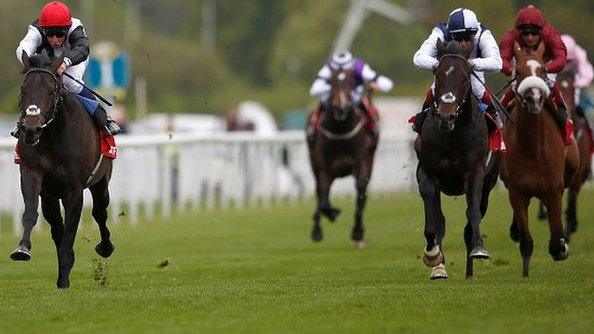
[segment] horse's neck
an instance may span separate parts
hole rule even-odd
[[[545,145],[547,145],[547,131],[551,127],[547,125],[552,122],[555,127],[554,121],[548,110],[542,110],[539,114],[535,115],[530,114],[523,110],[516,110],[515,112],[517,116],[515,120],[516,134],[519,146],[523,153],[523,156],[536,160],[542,157]],[[520,105],[517,109],[522,109]]]
[[[355,106],[353,110],[348,111],[347,117],[344,121],[340,121],[336,120],[331,110],[326,111],[326,115],[324,120],[322,124],[327,130],[338,133],[345,133],[355,128],[361,119],[361,115],[359,115],[358,106]]]

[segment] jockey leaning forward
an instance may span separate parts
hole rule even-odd
[[[552,94],[552,99],[548,99],[549,110],[555,121],[563,133],[564,137],[564,142],[568,145],[572,143],[573,124],[566,110],[561,93],[555,82],[556,73],[562,71],[566,65],[567,53],[565,45],[556,29],[544,20],[543,16],[540,10],[533,6],[527,6],[519,11],[515,23],[515,27],[509,30],[503,37],[500,44],[500,50],[503,61],[503,68],[502,72],[509,76],[515,77],[515,67],[512,61],[514,57],[514,43],[516,42],[523,48],[536,49],[542,41],[546,50],[543,57],[547,74],[548,84],[551,89]],[[516,95],[515,89],[508,89],[502,99],[502,104],[507,107],[514,99]]]
[[[468,63],[480,80],[471,75],[471,83],[473,94],[483,103],[487,106],[487,112],[491,114],[497,125],[501,128],[501,121],[498,113],[494,107],[492,100],[484,85],[484,72],[499,72],[502,67],[502,61],[497,43],[490,30],[478,21],[474,12],[464,8],[458,8],[450,13],[447,23],[441,22],[434,28],[429,36],[414,55],[413,60],[414,65],[423,69],[434,70],[439,64],[437,43],[438,39],[445,43],[454,40],[463,44],[472,43],[473,49],[468,59]],[[414,119],[413,131],[419,133],[430,108],[435,108],[434,83],[427,93],[420,112]]]
[[[333,71],[338,70],[352,70],[356,84],[354,88],[351,92],[352,101],[359,106],[365,117],[368,125],[368,129],[375,135],[379,134],[377,122],[378,116],[377,111],[368,99],[364,95],[366,85],[373,91],[389,92],[393,86],[392,80],[375,72],[363,59],[353,57],[351,53],[347,51],[338,51],[327,61],[317,75],[317,79],[313,83],[310,89],[310,95],[313,97],[320,97],[320,106],[312,115],[309,130],[315,129],[316,123],[320,118],[322,112],[329,103],[331,88],[330,81]]]
[[[26,52],[29,57],[39,54],[43,51],[47,53],[51,59],[64,56],[63,63],[57,70],[58,76],[67,73],[81,82],[89,61],[90,41],[86,35],[84,28],[80,20],[72,17],[69,9],[63,2],[53,1],[44,6],[38,18],[29,25],[27,34],[20,42],[16,50],[17,59],[22,63],[22,52]],[[115,135],[121,131],[119,127],[107,114],[104,108],[99,103],[93,102],[97,104],[96,109],[91,111],[94,122],[99,129],[105,127],[109,135]],[[62,82],[65,89],[72,93],[91,100],[96,101],[94,94],[87,88],[66,76],[62,76]],[[18,127],[19,119],[17,126],[10,134],[18,138]]]

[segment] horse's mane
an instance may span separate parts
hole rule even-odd
[[[448,54],[462,54],[462,46],[458,41],[452,40],[448,42],[445,47],[445,53]]]

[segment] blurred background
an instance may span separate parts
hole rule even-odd
[[[179,0],[157,1],[127,0],[100,1],[96,0],[66,0],[75,17],[81,18],[94,46],[103,41],[109,41],[129,56],[130,73],[124,94],[117,94],[129,119],[138,119],[149,113],[194,113],[223,115],[243,100],[256,100],[270,110],[281,127],[294,127],[302,125],[295,117],[315,102],[308,97],[308,88],[326,57],[330,54],[354,2],[347,0],[254,0],[238,2],[233,0]],[[594,24],[594,2],[587,0],[562,1],[558,0],[529,1],[511,0],[482,1],[386,0],[402,9],[405,14],[400,22],[372,10],[366,11],[360,26],[352,35],[352,52],[357,56],[367,59],[375,69],[394,79],[396,84],[393,95],[419,97],[432,79],[430,74],[412,66],[412,55],[437,21],[445,20],[452,9],[462,6],[475,10],[480,20],[493,31],[497,39],[512,25],[518,9],[531,3],[541,8],[546,18],[562,32],[572,34],[590,53],[594,53],[594,35],[589,32]],[[0,5],[0,38],[4,52],[0,53],[4,76],[0,84],[0,113],[16,118],[20,66],[14,54],[17,44],[25,34],[28,24],[36,18],[45,1],[1,0]],[[504,83],[503,75],[490,76],[489,81],[496,90]],[[376,1],[361,1],[370,5]]]

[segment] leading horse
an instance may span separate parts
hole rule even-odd
[[[501,177],[509,191],[509,198],[513,211],[513,219],[510,229],[510,236],[515,241],[519,241],[523,264],[523,277],[529,277],[529,264],[533,249],[533,240],[530,234],[528,222],[528,206],[532,197],[536,197],[543,201],[549,214],[549,225],[550,231],[549,252],[555,261],[566,259],[569,255],[569,248],[564,237],[564,231],[561,218],[563,193],[565,186],[572,183],[577,171],[579,160],[577,144],[565,145],[561,134],[551,115],[546,109],[551,104],[546,102],[551,93],[550,89],[545,80],[545,69],[543,59],[545,48],[542,42],[536,50],[524,50],[516,42],[514,48],[517,71],[517,93],[512,112],[511,121],[506,124],[504,131],[507,153],[503,155],[501,167]]]
[[[10,256],[14,261],[28,261],[31,257],[31,232],[38,219],[38,206],[40,196],[43,215],[51,227],[51,235],[57,250],[59,272],[56,284],[58,288],[68,288],[70,284],[69,276],[75,260],[73,247],[83,204],[83,189],[89,187],[93,200],[92,215],[100,228],[101,240],[94,249],[101,257],[109,257],[114,249],[106,223],[109,200],[108,184],[112,171],[112,161],[101,157],[99,133],[91,119],[75,96],[62,88],[61,79],[56,72],[63,60],[57,57],[53,62],[44,54],[34,56],[30,58],[23,52],[24,75],[21,90],[20,106],[21,110],[20,135],[17,146],[20,157],[21,190],[25,205],[22,238],[17,248]],[[60,199],[64,208],[65,216],[63,220],[60,205]]]
[[[479,225],[487,210],[490,191],[497,182],[499,154],[490,151],[488,141],[488,129],[484,114],[479,107],[478,99],[473,95],[470,82],[471,70],[467,59],[473,48],[472,44],[461,44],[455,41],[449,41],[446,46],[439,40],[437,46],[441,57],[435,72],[435,88],[436,104],[429,114],[414,145],[419,162],[417,169],[417,179],[420,193],[424,202],[425,218],[425,227],[424,234],[427,242],[423,259],[424,263],[432,268],[430,279],[442,279],[447,278],[442,242],[445,235],[445,219],[441,206],[441,193],[451,196],[466,194],[467,209],[466,213],[467,221],[464,231],[464,238],[467,250],[466,269],[466,277],[473,277],[473,259],[488,259],[489,255],[484,247]]]
[[[317,206],[313,216],[314,223],[311,235],[313,241],[318,242],[323,239],[323,234],[320,224],[322,214],[333,222],[339,214],[340,210],[331,206],[329,198],[331,185],[336,178],[352,175],[355,177],[357,194],[356,201],[355,222],[351,234],[351,239],[360,247],[364,247],[363,211],[366,203],[366,191],[371,175],[375,153],[379,137],[368,131],[365,125],[365,117],[361,114],[362,103],[355,103],[352,99],[351,92],[356,84],[352,69],[342,70],[338,69],[333,71],[330,81],[331,89],[331,97],[329,102],[324,108],[320,125],[308,139],[309,156],[316,183]]]

